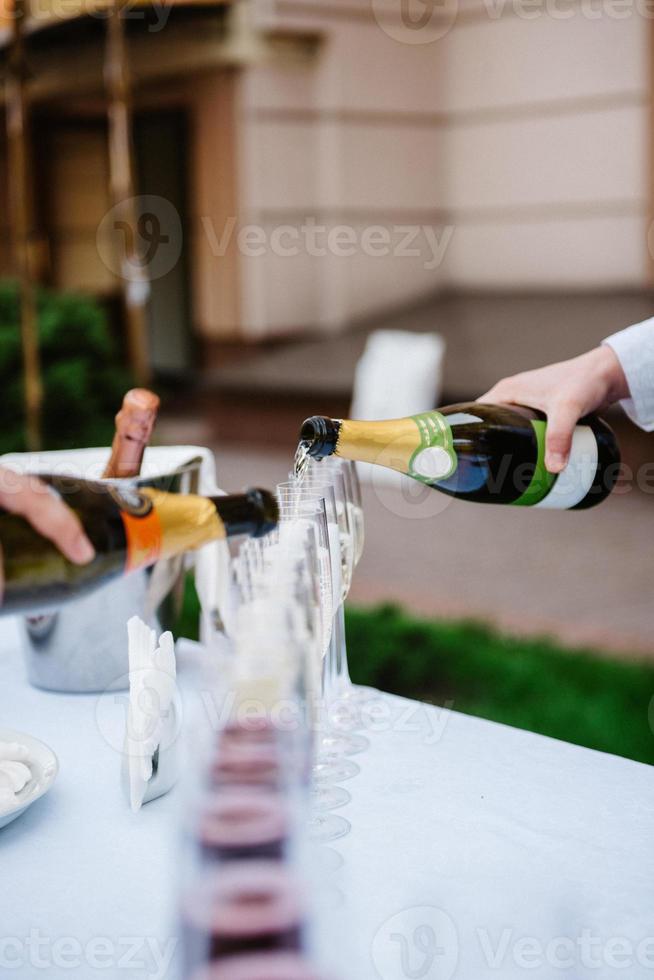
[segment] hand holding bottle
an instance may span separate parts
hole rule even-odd
[[[154,565],[158,560],[175,557],[215,539],[238,535],[262,536],[272,530],[279,520],[275,498],[265,490],[251,489],[241,494],[210,497],[162,492],[152,487],[140,487],[59,476],[21,476],[0,468],[0,581],[0,613],[15,613],[59,607],[65,602],[98,589],[114,577]],[[72,505],[70,511],[61,497]],[[87,543],[92,552],[84,551]],[[60,496],[55,498],[50,487]]]
[[[560,473],[568,462],[574,429],[581,417],[629,396],[627,381],[619,360],[610,346],[604,345],[572,359],[503,379],[477,400],[485,403],[528,406],[546,413],[547,422],[545,465],[550,474]]]
[[[34,529],[54,543],[64,556],[74,563],[80,565],[88,564],[95,555],[94,549],[83,529],[81,522],[73,511],[44,483],[33,475],[21,474],[5,467],[0,467],[0,508],[11,513],[24,517]]]

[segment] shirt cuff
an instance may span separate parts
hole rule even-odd
[[[631,397],[620,402],[625,412],[633,422],[645,431],[654,431],[654,317],[607,337],[603,343],[611,347],[619,360],[627,381]]]

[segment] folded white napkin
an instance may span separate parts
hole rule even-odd
[[[136,615],[127,624],[129,644],[129,705],[126,723],[123,764],[130,804],[133,811],[137,811],[142,804],[169,791],[177,777],[175,742],[177,735],[178,715],[176,708],[177,693],[174,642],[171,632],[163,633],[157,642],[156,633]]]

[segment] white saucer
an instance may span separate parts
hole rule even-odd
[[[0,742],[12,742],[24,746],[29,752],[30,763],[33,773],[32,777],[26,785],[17,795],[17,804],[7,811],[0,811],[0,829],[8,824],[19,816],[34,802],[46,793],[52,785],[57,775],[59,767],[56,755],[46,744],[26,733],[0,727]]]

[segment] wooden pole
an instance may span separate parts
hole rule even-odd
[[[25,0],[14,0],[13,35],[6,86],[6,113],[8,144],[8,162],[13,253],[20,300],[20,321],[23,357],[24,391],[26,419],[26,440],[28,449],[32,452],[41,448],[41,423],[42,389],[37,316],[36,286],[33,277],[32,234],[32,210],[30,204],[30,188],[31,166],[29,142],[28,102],[26,88],[27,74],[24,41]]]
[[[139,249],[138,214],[134,199],[135,190],[131,87],[122,0],[114,0],[108,17],[105,58],[105,83],[108,95],[109,155],[111,191],[115,218],[113,223],[121,259],[121,282],[125,308],[129,359],[136,383],[147,387],[151,379],[149,352],[147,306],[149,294],[149,281]]]

